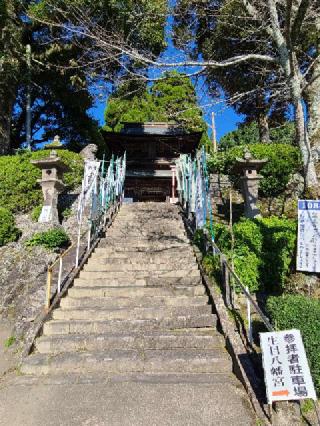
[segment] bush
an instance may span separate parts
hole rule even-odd
[[[35,207],[34,207],[31,213],[31,217],[32,221],[37,222],[41,213],[42,209],[42,205],[40,205]]]
[[[268,162],[263,167],[260,172],[263,177],[261,181],[260,189],[261,195],[267,197],[276,196],[285,190],[292,174],[300,171],[302,166],[300,153],[299,149],[293,146],[285,144],[251,144],[253,145],[240,146],[234,147],[225,152],[219,152],[212,156],[208,161],[208,167],[210,172],[217,172],[230,175],[234,182],[238,181],[240,175],[235,175],[233,168],[236,162],[236,158],[243,157],[246,148],[249,150],[255,158],[260,159],[267,158]]]
[[[58,228],[43,232],[37,233],[32,236],[33,237],[26,242],[26,246],[32,247],[35,246],[42,246],[48,249],[54,250],[59,248],[63,248],[67,247],[70,243],[70,239],[66,233],[63,229]]]
[[[16,241],[18,239],[20,235],[20,231],[16,228],[15,224],[15,220],[13,214],[8,210],[4,208],[0,208],[0,246],[2,246],[10,242]]]
[[[271,320],[276,328],[282,330],[295,328],[300,330],[301,332],[315,386],[318,394],[320,394],[320,354],[319,350],[320,346],[320,302],[319,300],[299,295],[285,295],[280,297],[269,297],[267,303],[267,310]]]
[[[36,205],[40,204],[42,200],[42,194],[41,189],[37,181],[41,176],[41,171],[30,163],[31,160],[37,160],[48,156],[49,152],[45,150],[41,150],[32,153],[28,152],[12,156],[0,156],[0,179],[1,183],[0,190],[0,205],[4,206],[13,212],[28,212]],[[72,189],[81,184],[83,172],[83,160],[80,155],[70,151],[64,150],[58,151],[58,156],[71,168],[71,172],[64,174],[64,181],[68,190]]]
[[[220,249],[229,259],[233,258],[235,270],[243,283],[248,286],[251,292],[255,292],[259,290],[264,290],[268,292],[278,292],[282,290],[284,286],[286,278],[290,270],[294,256],[296,241],[296,221],[274,217],[268,218],[244,219],[234,224],[233,228],[234,238],[234,250],[232,254],[231,237],[230,230],[228,226],[220,224],[215,224],[215,240]]]

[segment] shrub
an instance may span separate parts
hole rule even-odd
[[[16,241],[18,239],[20,235],[20,231],[16,228],[15,224],[15,220],[13,214],[8,210],[4,208],[0,208],[0,246],[2,246],[10,242]]]
[[[39,159],[49,156],[49,151],[42,150],[31,153],[29,152],[11,156],[0,156],[0,179],[1,183],[0,190],[0,205],[4,206],[13,212],[26,212],[32,209],[35,205],[39,205],[42,200],[41,188],[37,182],[41,175],[41,171],[31,164],[30,161]],[[58,155],[72,170],[64,175],[64,181],[68,190],[73,189],[81,183],[83,172],[83,161],[80,155],[70,151],[64,150],[58,151]]]
[[[251,292],[255,292],[263,289],[268,292],[278,292],[283,289],[287,275],[293,262],[296,242],[296,221],[274,217],[269,218],[249,219],[243,219],[233,225],[234,241],[234,251],[232,252],[230,231],[228,226],[220,224],[215,224],[215,240],[221,251],[228,256],[229,259],[233,258],[235,270],[243,283],[248,286]]]
[[[263,259],[263,265],[262,276],[264,287],[270,291],[278,291],[282,290],[285,284],[286,278],[291,268],[294,264],[297,233],[297,224],[295,220],[273,217],[258,220],[261,233],[263,237],[263,251],[262,255]]]
[[[35,222],[37,222],[41,213],[42,209],[42,205],[40,205],[35,207],[34,207],[31,213],[31,219]]]
[[[30,240],[26,241],[26,246],[32,247],[35,246],[42,246],[48,249],[54,250],[59,248],[63,248],[69,246],[70,240],[68,236],[64,230],[59,228],[51,230],[34,234]]]
[[[253,145],[240,146],[234,147],[225,152],[219,152],[213,156],[208,161],[209,172],[219,172],[225,174],[229,174],[234,182],[238,181],[239,176],[234,174],[233,168],[236,162],[236,158],[243,157],[245,149],[248,149],[254,157],[259,159],[266,158],[269,160],[263,167],[260,172],[263,177],[261,181],[260,190],[262,196],[270,197],[278,195],[285,190],[292,174],[300,171],[302,166],[300,152],[298,148],[287,144],[251,144]]]
[[[320,394],[320,355],[319,351],[320,345],[320,302],[319,300],[299,295],[284,295],[280,297],[269,297],[267,303],[267,310],[271,320],[275,327],[280,330],[296,328],[300,329],[305,347],[311,371],[318,394]]]

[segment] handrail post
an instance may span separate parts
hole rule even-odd
[[[52,279],[52,271],[51,266],[49,266],[47,272],[47,289],[46,298],[46,302],[45,306],[48,311],[50,308],[51,291]]]
[[[249,299],[247,297],[247,311],[248,329],[248,337],[250,345],[252,346],[253,341],[252,328],[251,311],[251,304]],[[250,294],[248,286],[246,286],[246,291]]]
[[[59,267],[58,284],[58,292],[60,295],[61,289],[61,285],[62,273],[63,259],[63,258],[60,254],[59,263]]]

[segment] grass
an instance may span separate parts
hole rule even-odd
[[[16,342],[16,338],[15,336],[11,336],[9,337],[5,340],[4,346],[7,348],[9,348]]]

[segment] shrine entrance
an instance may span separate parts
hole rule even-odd
[[[174,171],[175,160],[182,154],[194,154],[199,144],[203,132],[187,133],[176,124],[153,122],[151,123],[124,123],[124,127],[120,133],[112,132],[105,132],[104,137],[109,150],[117,156],[122,155],[126,152],[127,158],[127,166],[125,186],[125,198],[133,202],[153,201],[162,202],[169,202],[172,197],[172,183]]]

